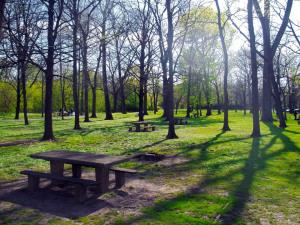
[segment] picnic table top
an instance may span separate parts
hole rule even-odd
[[[50,161],[57,161],[72,164],[76,164],[86,166],[90,166],[94,167],[103,166],[107,167],[130,160],[133,157],[131,156],[126,157],[122,156],[115,156],[103,154],[99,154],[82,152],[69,151],[61,150],[53,150],[55,151],[50,151],[38,153],[30,155],[30,157],[38,159],[42,159]]]

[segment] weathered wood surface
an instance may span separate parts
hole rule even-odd
[[[115,186],[116,188],[120,188],[125,185],[126,175],[126,173],[129,173],[134,174],[138,172],[135,170],[124,168],[123,168],[114,167],[109,169],[115,172],[115,182],[116,182]]]
[[[21,174],[26,175],[30,177],[34,177],[50,179],[58,180],[70,183],[78,184],[86,186],[91,186],[96,185],[99,183],[96,181],[85,179],[74,178],[72,177],[60,176],[48,173],[38,172],[29,170],[25,170],[20,172]]]
[[[99,182],[91,180],[86,179],[82,179],[71,177],[67,177],[53,174],[38,172],[29,170],[28,170],[21,171],[21,174],[29,176],[28,177],[28,190],[30,191],[34,191],[38,189],[39,188],[39,184],[40,178],[44,178],[56,181],[61,181],[65,183],[75,184],[77,186],[75,195],[76,199],[80,202],[83,202],[87,197],[87,189],[90,185],[91,186],[99,185]]]
[[[137,170],[130,169],[126,168],[113,167],[109,169],[112,171],[118,171],[126,173],[130,173],[134,174],[137,173]]]
[[[73,164],[84,166],[99,167],[103,166],[107,167],[130,160],[130,159],[135,156],[127,156],[129,157],[121,156],[114,156],[102,154],[96,154],[83,152],[67,151],[61,150],[57,150],[55,151],[51,151],[33,154],[29,156],[37,159],[42,159],[47,160],[52,162],[56,162],[57,165],[60,161],[60,163]],[[57,169],[60,170],[60,168]]]

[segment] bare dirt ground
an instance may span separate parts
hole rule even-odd
[[[38,142],[39,140],[30,139],[28,140],[23,140],[8,142],[0,142],[0,147],[6,147],[18,145],[31,144],[35,142]]]

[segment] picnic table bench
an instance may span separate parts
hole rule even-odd
[[[32,158],[50,161],[50,173],[45,173],[28,170],[21,171],[21,174],[28,176],[28,189],[33,191],[39,188],[39,182],[40,178],[45,178],[51,180],[52,184],[56,185],[60,183],[68,184],[72,184],[76,186],[76,198],[81,202],[85,200],[87,195],[87,188],[94,185],[99,193],[104,193],[108,191],[109,181],[109,171],[114,171],[115,175],[116,188],[121,188],[125,183],[125,175],[129,173],[135,173],[138,171],[122,168],[112,167],[119,163],[125,162],[135,157],[136,156],[123,157],[125,156],[114,156],[102,154],[98,154],[69,151],[49,151],[30,155]],[[95,168],[95,180],[81,179],[83,166]],[[64,176],[64,164],[72,164],[72,176]]]
[[[130,131],[140,132],[144,132],[155,131],[155,126],[151,125],[151,122],[149,121],[138,121],[136,122],[132,122],[133,126],[134,127],[129,127],[129,131],[132,132]]]
[[[174,123],[177,125],[186,125],[187,123],[187,118],[185,117],[174,117]]]

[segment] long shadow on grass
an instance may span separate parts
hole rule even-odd
[[[198,184],[187,189],[183,194],[167,200],[161,201],[154,206],[145,210],[143,215],[128,220],[126,224],[150,220],[151,221],[174,221],[185,224],[228,224],[234,224],[240,221],[246,205],[251,195],[251,188],[255,179],[257,172],[265,169],[267,161],[271,160],[288,152],[298,152],[299,150],[295,144],[286,136],[282,132],[282,130],[271,124],[267,124],[272,135],[271,139],[266,145],[262,146],[260,142],[261,138],[254,138],[252,141],[252,146],[248,155],[242,168],[235,168],[227,173],[218,176],[218,170],[212,170],[201,179]],[[191,172],[205,162],[209,161],[207,148],[216,143],[221,134],[219,134],[209,141],[201,145],[199,157],[193,161],[173,166],[162,168],[161,172],[169,169],[176,174],[176,177],[180,177],[190,170]],[[219,195],[209,193],[208,191],[217,187],[220,181],[227,183],[233,188],[228,197],[223,197]],[[279,138],[283,142],[284,147],[276,151],[269,151]],[[239,183],[233,177],[239,173],[243,177]],[[213,213],[204,207],[213,208]],[[203,204],[207,201],[207,198],[210,198],[208,205]],[[244,159],[238,159],[234,162],[239,162]],[[163,173],[158,173],[157,176],[163,176]],[[194,201],[195,205],[187,202]],[[215,167],[218,163],[209,166]],[[198,203],[193,200],[197,199]],[[195,150],[196,147],[191,148]]]

